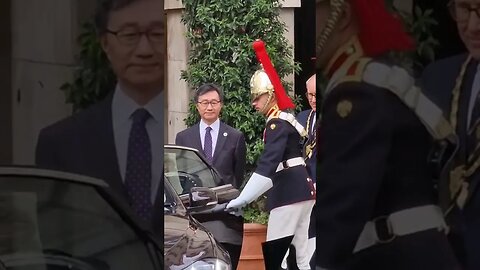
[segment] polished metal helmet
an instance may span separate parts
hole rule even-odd
[[[274,87],[264,69],[263,68],[258,70],[252,75],[250,82],[251,94],[252,101],[253,100],[264,94],[269,93],[267,94],[272,95],[274,92]]]
[[[258,70],[257,70],[252,76],[250,80],[251,100],[253,101],[259,97],[264,94],[268,94],[268,99],[264,106],[260,111],[261,113],[265,113],[267,108],[273,97],[274,93],[274,87],[264,69],[263,68]]]
[[[267,52],[265,44],[263,41],[258,39],[253,44],[253,48],[257,57],[257,58],[261,65],[261,69],[257,70],[252,76],[250,82],[252,100],[253,100],[264,94],[269,94],[268,99],[265,105],[261,110],[264,114],[274,95],[276,100],[276,104],[280,110],[292,109],[296,108],[293,102],[287,94],[282,84],[281,80],[272,63]]]

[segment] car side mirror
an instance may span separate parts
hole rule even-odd
[[[218,202],[218,200],[216,192],[209,188],[205,187],[192,187],[189,193],[189,205],[188,210],[191,211],[203,211],[210,208],[214,207]]]

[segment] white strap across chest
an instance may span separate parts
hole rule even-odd
[[[427,97],[423,94],[421,90],[415,83],[415,79],[403,68],[396,66],[390,66],[376,62],[372,62],[367,65],[363,74],[363,80],[368,83],[389,90],[401,99],[408,107],[412,109],[433,137],[439,140],[446,139],[453,136],[453,130],[448,122],[444,117],[441,109]]]
[[[286,121],[292,125],[302,137],[307,137],[308,135],[308,134],[304,127],[298,122],[293,114],[284,112],[280,112],[278,116],[278,118]],[[276,117],[269,117],[267,121],[267,122],[274,118]]]
[[[414,112],[430,133],[435,139],[440,140],[447,139],[453,142],[456,141],[453,129],[444,116],[442,110],[426,96],[422,92],[420,88],[415,84],[415,80],[405,69],[398,66],[391,66],[365,58],[360,60],[365,64],[361,74],[360,81],[388,90],[394,94],[406,105]],[[325,91],[325,98],[337,86],[343,82],[348,82],[348,78],[346,75],[346,67],[339,70],[334,74]]]

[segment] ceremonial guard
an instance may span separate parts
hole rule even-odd
[[[294,105],[284,90],[279,77],[270,61],[263,41],[257,40],[253,46],[263,69],[256,71],[250,82],[253,105],[257,111],[268,117],[264,134],[264,149],[257,162],[257,168],[250,178],[239,196],[228,204],[227,208],[239,209],[252,202],[264,193],[268,191],[267,207],[270,212],[267,233],[267,240],[263,245],[265,264],[267,270],[278,270],[291,243],[295,248],[289,251],[296,250],[296,260],[298,269],[304,270],[310,268],[306,250],[308,237],[309,218],[315,201],[315,191],[312,180],[308,176],[306,167],[302,154],[302,138],[307,135],[303,126],[297,122],[293,114],[283,111],[289,109],[293,109]]]
[[[444,155],[438,156],[439,151],[432,152],[436,145],[445,146],[454,145],[456,141],[450,125],[443,117],[441,110],[421,92],[414,79],[399,63],[392,58],[390,52],[407,52],[414,49],[414,42],[404,31],[400,20],[387,11],[384,0],[316,0],[317,55],[317,67],[329,80],[328,86],[323,90],[318,145],[319,159],[317,204],[316,202],[317,269],[376,269],[383,270],[458,269],[457,262],[446,236],[447,228],[438,200],[434,179],[437,172],[434,168],[443,166]]]

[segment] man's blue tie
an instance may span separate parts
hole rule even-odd
[[[125,180],[125,184],[131,205],[134,211],[142,218],[149,221],[151,218],[152,213],[151,192],[151,181],[152,177],[151,168],[152,158],[150,140],[145,125],[146,121],[151,117],[148,111],[144,109],[138,109],[132,114],[133,120],[128,143],[127,162]]]
[[[211,164],[213,160],[213,154],[212,139],[211,132],[212,128],[210,126],[206,128],[206,131],[204,141],[204,153],[206,158],[209,162]]]
[[[480,133],[480,93],[476,95],[475,102],[474,102],[471,116],[470,120],[470,124],[467,135],[467,142],[469,155],[470,154],[476,149],[477,143],[480,139],[479,137]]]

